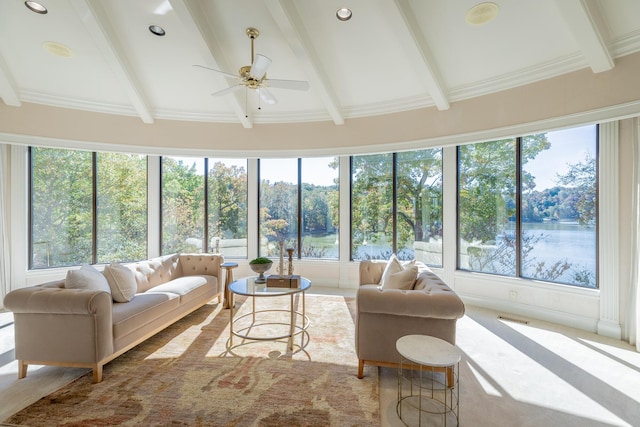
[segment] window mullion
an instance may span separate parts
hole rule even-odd
[[[392,155],[392,249],[393,253],[397,253],[398,249],[397,244],[397,211],[398,213],[397,204],[397,188],[398,184],[397,169],[397,159],[398,157],[396,151]]]
[[[515,273],[515,277],[522,277],[522,242],[521,209],[522,197],[521,199],[522,181],[522,137],[516,137],[516,176],[515,207],[516,211],[515,214],[516,218],[515,231],[515,254],[516,258]]]
[[[98,190],[97,185],[98,177],[97,157],[97,153],[92,151],[92,264],[97,264],[98,260],[98,241],[97,243],[98,235],[98,198],[97,194]]]

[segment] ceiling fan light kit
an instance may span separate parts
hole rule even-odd
[[[246,92],[249,89],[256,90],[258,95],[258,110],[262,109],[259,101],[263,101],[267,104],[272,105],[278,103],[275,97],[267,88],[269,87],[305,91],[309,89],[308,81],[272,79],[268,79],[266,72],[273,61],[265,55],[255,54],[254,47],[254,40],[259,37],[259,32],[256,28],[248,27],[245,32],[251,42],[251,65],[242,66],[238,71],[238,75],[234,75],[223,71],[199,65],[194,65],[199,67],[211,70],[237,80],[237,84],[210,94],[213,96],[219,96],[234,92],[244,87]],[[245,91],[245,109],[246,111],[247,94]]]

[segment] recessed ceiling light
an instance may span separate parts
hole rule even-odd
[[[30,10],[36,13],[41,14],[47,14],[48,12],[47,8],[45,7],[41,4],[37,2],[33,1],[25,1],[25,6]]]
[[[73,50],[66,46],[57,42],[49,41],[43,43],[43,48],[50,53],[57,56],[65,58],[70,58],[74,56]]]
[[[350,9],[346,8],[341,8],[336,11],[336,15],[337,19],[341,21],[345,21],[350,20],[352,16],[352,12]]]
[[[467,12],[465,16],[465,20],[468,24],[473,25],[482,25],[487,23],[494,19],[498,14],[499,10],[499,6],[495,3],[491,2],[483,2],[485,3],[480,3],[474,6]]]
[[[159,36],[163,36],[166,34],[165,30],[161,27],[157,25],[151,25],[147,28],[149,28],[149,31],[155,35]]]

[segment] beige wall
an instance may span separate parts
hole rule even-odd
[[[157,120],[152,124],[144,124],[140,118],[73,110],[26,103],[19,107],[0,106],[0,138],[10,142],[21,143],[19,136],[43,137],[42,145],[72,146],[73,142],[105,144],[109,149],[154,154],[182,154],[255,157],[326,154],[332,155],[395,150],[489,139],[527,131],[551,130],[554,123],[559,127],[640,114],[640,52],[618,59],[614,69],[596,75],[587,69],[498,93],[452,103],[450,109],[445,111],[429,108],[372,117],[347,119],[344,125],[322,122],[283,124],[262,124],[246,130],[239,124],[226,124]]]

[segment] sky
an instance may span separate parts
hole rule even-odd
[[[551,144],[551,148],[540,153],[537,157],[526,164],[525,169],[535,177],[537,191],[557,186],[556,173],[565,174],[568,170],[567,164],[574,164],[584,160],[587,154],[594,156],[596,150],[594,133],[598,127],[594,125],[547,132],[547,137]],[[337,170],[329,168],[328,165],[335,157],[303,158],[303,181],[312,183],[316,185],[333,185],[333,180],[338,174]],[[283,181],[293,183],[297,182],[297,159],[293,158],[286,159],[263,159],[261,165],[263,176],[273,183]],[[202,159],[179,157],[174,157],[191,166],[195,160],[198,173],[203,173],[204,163]],[[233,164],[246,167],[246,159],[223,159],[224,163],[229,165]]]
[[[535,189],[539,191],[556,186],[556,173],[563,174],[568,171],[567,164],[574,164],[583,161],[587,154],[595,156],[596,150],[594,131],[598,128],[594,125],[549,132],[547,133],[547,137],[551,144],[551,149],[540,152],[535,159],[528,161],[524,168],[535,177],[536,186]]]

